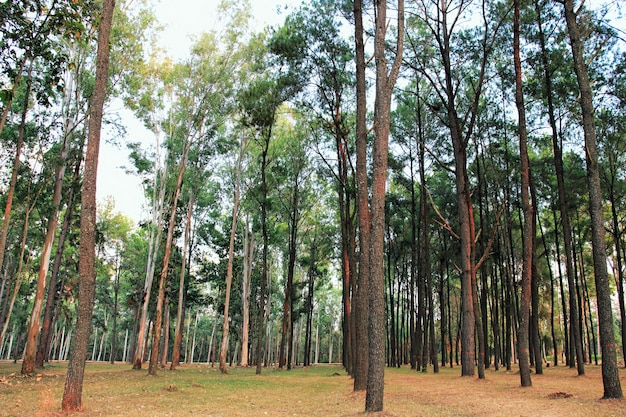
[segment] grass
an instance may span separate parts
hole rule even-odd
[[[147,376],[147,370],[133,371],[128,364],[113,365],[88,362],[84,383],[82,416],[112,416],[129,417],[154,416],[363,416],[365,394],[352,392],[352,381],[340,367],[327,365],[283,371],[264,369],[262,375],[255,375],[254,369],[231,368],[226,376],[208,365],[185,365],[174,371],[160,370],[157,377]],[[533,387],[520,389],[518,373],[514,372],[487,370],[485,380],[460,377],[460,368],[444,368],[439,374],[415,372],[406,367],[386,370],[385,395],[385,412],[379,416],[463,416],[467,417],[498,416],[626,416],[626,400],[599,400],[603,393],[600,367],[587,365],[585,376],[578,377],[575,370],[563,367],[551,367],[544,370],[545,375],[533,375]],[[0,362],[0,416],[59,416],[66,369],[66,363],[53,363],[35,377],[19,377],[20,363]],[[622,387],[626,390],[626,371],[621,370]]]

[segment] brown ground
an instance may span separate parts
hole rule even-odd
[[[134,371],[127,364],[115,365],[88,363],[83,396],[84,412],[78,416],[113,416],[128,417],[151,416],[342,416],[351,417],[363,415],[365,393],[353,393],[351,380],[340,367],[325,365],[290,371],[264,370],[261,376],[254,375],[254,369],[231,369],[227,375],[220,374],[218,370],[205,365],[187,365],[176,371],[161,370],[157,377],[149,377],[146,370]],[[545,369],[545,375],[533,375],[533,388],[519,388],[519,374],[512,372],[487,370],[485,381],[460,377],[460,369],[442,369],[438,375],[414,372],[407,368],[386,370],[385,411],[377,416],[452,416],[475,417],[498,416],[582,416],[587,417],[626,416],[626,400],[600,400],[603,393],[600,367],[586,366],[586,376],[578,377],[575,370],[562,367]],[[19,377],[19,363],[0,362],[0,416],[58,416],[67,365],[55,362],[35,377]],[[626,390],[626,370],[621,369],[622,387]]]

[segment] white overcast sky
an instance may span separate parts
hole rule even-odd
[[[124,166],[130,166],[125,142],[138,142],[152,143],[154,139],[151,133],[144,129],[141,123],[135,119],[131,112],[126,110],[119,103],[111,105],[111,110],[120,114],[122,121],[126,126],[128,135],[118,147],[107,142],[107,130],[103,131],[98,169],[97,198],[100,203],[109,195],[115,199],[115,209],[137,221],[148,218],[144,206],[145,201],[142,188],[137,177],[125,173]],[[218,23],[215,9],[220,0],[161,0],[155,2],[153,7],[157,18],[164,28],[160,38],[160,44],[174,60],[180,60],[186,57],[194,35],[209,31]],[[257,30],[262,30],[265,26],[280,24],[286,15],[300,4],[302,0],[260,0],[251,1],[253,24]]]

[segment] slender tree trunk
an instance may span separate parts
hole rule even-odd
[[[22,119],[19,130],[16,146],[16,151],[13,163],[9,188],[6,193],[6,200],[2,231],[0,235],[0,270],[2,269],[8,232],[10,224],[10,219],[13,199],[17,182],[18,171],[20,163],[21,153],[24,141],[24,131],[28,109],[29,100],[32,82],[31,75],[33,67],[32,59],[31,61],[28,72],[24,106],[22,110]],[[18,76],[9,102],[5,104],[5,109],[0,124],[0,132],[1,132],[12,103],[12,99],[19,83],[20,76]],[[24,60],[21,65],[19,74],[21,75],[26,60]]]
[[[462,326],[461,337],[461,354],[462,376],[473,376],[475,369],[475,321],[473,305],[472,276],[475,272],[474,263],[474,235],[473,210],[467,172],[467,151],[455,105],[455,89],[453,85],[450,55],[450,36],[447,20],[447,10],[442,14],[443,40],[442,55],[444,66],[445,78],[446,108],[448,116],[455,163],[455,178],[458,207],[460,247],[461,291],[461,322]]]
[[[170,328],[170,298],[168,293],[164,301],[164,309],[163,332],[163,343],[161,344],[162,348],[160,354],[160,367],[165,369],[167,362],[169,346]],[[184,265],[184,260],[182,262]]]
[[[376,65],[376,91],[375,136],[372,154],[372,192],[370,242],[369,254],[370,258],[369,284],[368,357],[368,376],[365,408],[366,412],[380,412],[383,408],[384,380],[385,324],[383,253],[384,255],[385,203],[388,155],[388,145],[390,125],[390,108],[393,89],[399,73],[402,58],[404,37],[404,0],[398,0],[397,40],[395,58],[390,71],[387,65],[385,40],[387,25],[387,1],[376,2],[374,50]]]
[[[356,61],[356,164],[357,204],[359,227],[359,262],[355,300],[356,356],[354,373],[354,391],[365,391],[367,386],[368,352],[368,330],[367,326],[368,314],[369,245],[370,237],[370,225],[369,192],[367,176],[367,147],[366,104],[365,55],[364,50],[362,9],[363,5],[362,0],[354,0],[355,35]]]
[[[80,186],[80,173],[81,171],[83,142],[80,147],[79,156],[75,164],[72,183],[68,194],[67,207],[65,212],[63,221],[51,272],[51,277],[48,286],[44,315],[36,360],[36,367],[43,367],[45,361],[47,361],[49,356],[49,350],[52,334],[51,330],[56,313],[64,278],[59,285],[58,278],[59,274],[66,241],[71,225],[70,223],[73,215],[74,207],[74,198]]]
[[[288,357],[291,358],[293,351],[293,303],[294,293],[293,283],[296,255],[298,217],[298,187],[297,182],[293,190],[292,203],[292,210],[289,216],[289,235],[288,252],[287,279],[285,285],[285,298],[283,308],[283,312],[282,327],[279,358],[279,369],[282,369],[286,363],[289,370],[292,364],[285,358],[285,347],[288,338]]]
[[[234,254],[234,249],[238,215],[240,199],[239,182],[239,178],[237,178],[234,193],[234,202],[232,214],[231,232],[229,242],[228,260],[226,280],[226,287],[224,308],[222,332],[222,337],[220,355],[220,370],[223,374],[227,372],[226,357],[228,347],[229,327],[229,306],[233,272]],[[237,171],[237,176],[239,176],[240,169],[238,166]]]
[[[29,108],[29,101],[32,82],[31,75],[33,65],[31,61],[27,81],[24,106],[21,119],[16,146],[16,151],[13,163],[11,177],[8,190],[6,194],[6,198],[4,218],[0,240],[0,271],[2,268],[6,246],[6,242],[10,224],[10,219],[12,208],[12,203],[16,186],[22,148],[24,141],[26,118]],[[7,314],[3,324],[2,336],[0,341],[3,341],[15,300],[12,296],[9,313]],[[21,278],[17,274],[15,280],[14,293],[16,297],[21,285]],[[5,107],[5,112],[3,116],[2,124],[3,126],[8,110],[10,103]],[[34,372],[34,360],[33,364],[28,366],[30,373]],[[29,221],[25,220],[25,227]],[[23,245],[26,243],[23,238]],[[24,246],[21,247],[23,252]]]
[[[600,341],[602,348],[602,370],[604,390],[603,398],[622,398],[623,396],[619,377],[612,315],[611,298],[606,261],[606,247],[602,201],[603,202],[594,120],[593,97],[585,61],[583,55],[583,46],[574,8],[573,0],[565,0],[564,5],[566,19],[576,74],[580,91],[580,102],[583,119],[583,126],[585,142],[589,196],[589,209],[591,217],[592,246],[600,331]]]
[[[622,347],[622,353],[626,347],[626,313],[624,293],[624,274],[623,270],[622,245],[620,226],[617,211],[615,205],[616,200],[614,196],[613,187],[611,186],[610,194],[611,196],[611,211],[613,227],[613,239],[615,247],[616,260],[617,264],[617,272],[614,276],[616,281],[616,285],[618,293],[618,297],[620,316],[620,327]]]
[[[27,336],[22,365],[22,374],[30,374],[34,372],[36,363],[37,345],[37,340],[40,330],[41,314],[44,306],[44,302],[46,279],[48,273],[53,244],[55,239],[62,194],[63,183],[66,166],[67,152],[67,136],[64,135],[61,145],[59,163],[57,168],[52,203],[52,212],[48,220],[46,236],[43,244],[35,297]]]
[[[141,315],[139,321],[139,327],[136,336],[136,343],[133,360],[133,369],[137,370],[141,369],[146,345],[148,326],[147,327],[148,319],[150,298],[155,269],[156,261],[161,243],[161,238],[163,229],[162,224],[164,208],[166,185],[164,178],[166,169],[160,170],[158,165],[158,161],[154,164],[155,170],[152,198],[152,218],[150,224],[150,234],[148,244],[148,258],[146,264],[146,274],[141,301]],[[156,149],[159,149],[160,145],[158,138],[158,134],[155,132],[157,139]]]
[[[270,140],[271,138],[271,125],[267,132],[267,136],[263,139],[261,160],[261,192],[262,192],[260,204],[261,208],[261,218],[263,245],[262,260],[262,269],[261,282],[259,292],[259,308],[257,324],[256,366],[256,375],[261,374],[263,362],[262,357],[264,336],[264,322],[266,311],[266,288],[268,277],[268,262],[269,240],[267,217],[267,210],[268,188],[266,179],[267,161]]]
[[[562,152],[557,131],[554,113],[552,86],[552,81],[549,64],[548,53],[545,44],[545,37],[543,33],[541,14],[537,0],[535,6],[537,14],[540,43],[542,54],[542,62],[546,87],[546,97],[548,105],[548,113],[551,127],[554,152],[555,171],[557,180],[559,207],[561,214],[561,224],[563,229],[564,249],[566,260],[566,272],[570,294],[574,295],[575,283],[572,255],[573,251],[571,242],[572,234],[569,216],[569,204],[566,196]],[[575,351],[579,375],[584,375],[584,364],[581,335],[579,329],[579,323],[578,304],[575,296],[570,296],[569,301],[570,318],[569,341],[570,348]],[[569,366],[573,368],[575,364],[569,353]]]
[[[314,237],[310,247],[310,261],[308,275],[306,306],[306,325],[305,336],[304,359],[303,363],[305,367],[311,365],[311,355],[312,333],[312,324],[314,305],[313,306],[315,277],[316,273],[316,254],[317,248],[316,237]]]
[[[110,363],[114,364],[116,357],[117,348],[116,344],[117,340],[117,327],[118,305],[118,300],[120,284],[120,261],[119,246],[117,249],[117,254],[115,274],[114,289],[114,303],[112,317],[112,327],[110,353]]]
[[[530,195],[530,171],[527,146],[526,117],[524,105],[520,48],[520,0],[514,0],[514,62],[516,78],[516,105],[518,112],[518,125],[521,167],[521,201],[524,218],[523,229],[523,265],[521,286],[522,290],[522,300],[520,308],[520,320],[518,330],[518,354],[520,371],[521,387],[533,386],[530,375],[529,352],[529,341],[531,294],[534,229],[533,224],[534,218]]]
[[[530,181],[531,203],[533,208],[532,235],[533,242],[532,259],[531,286],[531,341],[534,354],[534,362],[535,372],[538,376],[543,374],[543,360],[541,334],[539,327],[539,306],[540,302],[539,287],[539,273],[537,267],[536,249],[539,245],[538,243],[537,228],[538,218],[536,208],[538,206],[535,187],[531,176]]]
[[[192,216],[194,204],[194,196],[191,191],[187,209],[186,227],[185,228],[183,250],[181,264],[181,270],[179,280],[179,290],[177,308],[177,315],[175,327],[175,335],[170,370],[173,370],[180,365],[180,350],[182,339],[184,320],[185,283],[187,259],[189,257],[186,250],[189,243]]]
[[[92,319],[96,277],[95,270],[96,182],[101,128],[104,103],[106,97],[109,59],[109,40],[113,15],[116,0],[104,0],[102,14],[98,31],[98,45],[96,61],[96,77],[90,109],[89,133],[82,192],[82,202],[79,257],[79,271],[80,281],[78,298],[77,319],[68,367],[62,403],[62,409],[67,412],[80,409],[82,404],[82,392],[86,355]]]
[[[30,215],[35,206],[36,199],[35,197],[33,204],[29,205],[24,214],[24,222],[22,232],[21,245],[17,268],[15,272],[15,281],[12,294],[8,303],[8,310],[4,318],[2,329],[0,336],[0,349],[2,348],[15,303],[23,280],[22,275],[24,262],[24,258],[27,240]]]
[[[168,274],[174,231],[176,223],[176,213],[177,205],[183,182],[183,175],[185,171],[187,157],[191,143],[184,143],[183,154],[182,153],[179,169],[176,186],[172,200],[172,205],[164,250],[163,264],[159,281],[159,287],[155,312],[155,320],[149,366],[149,375],[156,375],[159,356],[159,345],[160,341],[163,316],[163,307],[165,296],[165,291],[166,279]]]
[[[556,337],[555,326],[555,311],[556,307],[555,302],[555,291],[554,284],[555,278],[553,273],[552,268],[548,268],[549,275],[550,279],[550,327],[552,343],[553,355],[553,362],[555,367],[558,366],[558,342]],[[549,265],[552,260],[550,254],[541,223],[538,218],[538,224],[543,246],[547,264]]]
[[[241,365],[243,367],[248,367],[249,361],[249,312],[250,290],[252,266],[252,262],[254,255],[254,240],[249,231],[249,222],[246,220],[244,237],[242,283],[242,342]]]

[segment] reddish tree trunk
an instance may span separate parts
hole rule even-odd
[[[62,409],[66,411],[79,410],[82,405],[82,393],[84,372],[92,318],[96,279],[95,266],[96,185],[100,138],[103,110],[107,87],[109,55],[109,40],[113,15],[116,0],[105,0],[103,4],[102,17],[100,22],[96,63],[96,77],[90,110],[89,133],[82,192],[82,207],[80,229],[79,270],[80,280],[77,313],[77,321],[72,344],[62,403]]]

